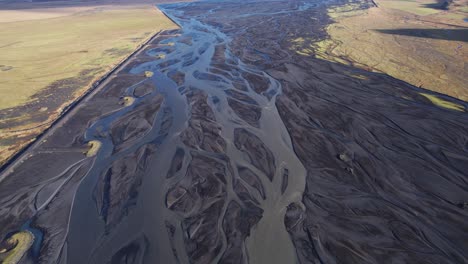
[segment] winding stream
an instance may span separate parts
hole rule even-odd
[[[164,54],[164,59],[141,64],[132,70],[133,75],[152,70],[156,74],[151,78],[159,92],[165,96],[164,107],[172,113],[172,125],[165,138],[159,134],[160,125],[156,126],[130,148],[116,155],[112,155],[113,144],[109,139],[101,139],[103,146],[92,169],[78,191],[75,205],[72,212],[68,242],[68,263],[79,263],[85,252],[92,252],[94,248],[99,248],[92,255],[93,262],[101,263],[100,256],[111,254],[110,249],[100,248],[99,244],[106,244],[99,240],[100,234],[104,228],[101,222],[92,220],[98,218],[93,201],[93,190],[99,175],[113,161],[134,151],[144,145],[156,140],[160,141],[159,151],[145,177],[144,184],[136,210],[140,212],[130,216],[127,224],[132,228],[114,231],[115,235],[106,239],[115,243],[120,239],[124,240],[136,233],[142,232],[150,236],[152,250],[148,250],[149,255],[161,259],[160,253],[169,252],[163,245],[169,245],[161,228],[164,224],[164,217],[169,221],[177,221],[170,212],[164,213],[164,194],[166,188],[161,176],[169,170],[170,161],[177,149],[188,149],[177,137],[184,129],[189,118],[188,111],[190,107],[179,92],[182,86],[169,79],[163,72],[179,71],[185,73],[185,86],[197,87],[208,94],[208,102],[215,115],[217,123],[222,127],[221,136],[226,142],[226,155],[232,168],[245,167],[258,171],[235,145],[234,132],[235,128],[244,128],[262,140],[266,147],[272,152],[276,166],[272,182],[265,175],[260,179],[265,191],[265,199],[260,201],[260,206],[264,212],[260,221],[254,226],[246,244],[247,254],[251,263],[293,263],[297,261],[294,247],[284,225],[284,216],[288,205],[295,202],[300,202],[305,185],[305,169],[294,153],[288,133],[279,115],[275,105],[276,96],[281,93],[281,84],[265,73],[244,64],[227,49],[224,53],[226,62],[232,67],[229,74],[238,75],[236,82],[244,81],[248,89],[242,93],[251,98],[261,110],[258,127],[251,126],[234,113],[228,103],[226,90],[233,89],[232,81],[222,75],[212,73],[211,63],[217,45],[229,45],[230,39],[218,30],[197,20],[180,18],[178,12],[162,7],[163,11],[181,26],[182,30],[181,34],[164,40],[163,44],[174,45],[174,52],[156,51],[148,51],[152,54]],[[109,132],[111,123],[131,110],[131,106],[96,121],[86,132],[86,140],[98,139],[96,128]],[[264,94],[257,94],[247,81],[243,80],[239,72],[246,72],[264,77],[269,85]],[[228,189],[226,206],[230,200],[240,200],[232,189]],[[287,188],[282,193],[283,173],[288,170]],[[190,46],[180,41],[188,36],[192,39]],[[205,74],[209,74],[212,81],[199,78]],[[139,232],[133,229],[139,224],[143,226]],[[173,62],[167,67],[160,65],[168,61]],[[160,113],[155,124],[159,124],[162,117]],[[176,250],[183,256],[183,249]],[[85,225],[87,233],[81,232]],[[232,177],[239,177],[235,171]],[[229,177],[227,182],[235,182]],[[172,257],[166,256],[166,261]],[[133,105],[139,104],[137,100]]]
[[[335,1],[208,1],[158,5],[181,29],[161,32],[71,114],[39,140],[24,159],[17,162],[0,177],[0,235],[26,231],[36,237],[23,263],[274,263],[415,263],[423,259],[429,263],[467,262],[464,250],[468,198],[466,174],[468,121],[466,112],[455,112],[435,106],[420,93],[429,94],[467,108],[466,102],[431,93],[385,75],[324,61],[296,52],[298,37],[306,44],[327,37],[324,28],[330,21],[325,9]]]

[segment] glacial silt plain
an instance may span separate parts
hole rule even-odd
[[[351,3],[343,0],[315,1],[226,0],[159,4],[158,8],[180,28],[158,33],[100,85],[41,136],[15,160],[3,167],[0,179],[0,260],[18,263],[281,263],[468,263],[468,102],[416,86],[384,73],[321,58],[313,53],[301,54],[300,38],[317,43],[328,38],[327,26],[334,22],[326,10]],[[355,8],[364,10],[375,5],[374,1],[351,1]]]

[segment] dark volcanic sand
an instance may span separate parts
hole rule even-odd
[[[56,263],[413,263],[468,263],[468,117],[466,113],[438,108],[418,93],[422,90],[382,74],[373,73],[296,54],[292,49],[292,40],[302,37],[318,40],[327,37],[323,29],[330,21],[326,14],[326,7],[340,2],[300,1],[210,1],[205,2],[162,5],[162,10],[182,26],[181,30],[164,32],[104,87],[74,113],[60,128],[54,129],[33,148],[23,162],[17,162],[0,176],[0,238],[5,239],[13,232],[25,229],[32,231],[37,239],[22,262]],[[82,155],[89,140],[99,140],[103,145],[95,158]],[[135,97],[134,103],[125,106],[123,96]],[[151,78],[144,78],[144,71],[155,72]],[[465,102],[443,97],[447,100],[467,106]]]

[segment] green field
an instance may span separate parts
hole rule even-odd
[[[33,20],[17,22],[4,22],[0,24],[0,109],[10,108],[28,102],[34,94],[57,80],[79,76],[82,72],[88,70],[90,74],[98,75],[103,73],[129,54],[145,39],[161,29],[174,28],[174,24],[155,8],[149,7],[135,7],[95,9],[57,18]]]

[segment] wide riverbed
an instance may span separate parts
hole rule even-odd
[[[339,1],[207,1],[163,5],[159,8],[182,29],[162,32],[58,127],[53,129],[29,152],[27,157],[4,171],[0,178],[0,235],[5,238],[19,231],[30,231],[36,238],[21,261],[25,263],[295,263],[419,263],[467,263],[466,243],[468,208],[468,117],[466,113],[437,107],[420,93],[430,94],[465,107],[466,102],[420,89],[385,75],[320,60],[298,52],[298,39],[308,45],[326,37],[324,28],[330,21],[325,9]]]

